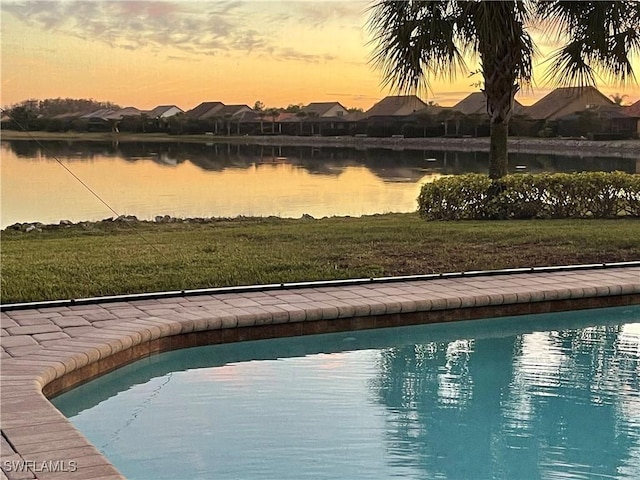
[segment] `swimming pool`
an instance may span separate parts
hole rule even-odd
[[[194,348],[162,354],[136,362],[55,398],[53,402],[127,477],[134,479],[259,479],[588,478],[638,478],[640,474],[640,307],[636,306],[300,337]]]

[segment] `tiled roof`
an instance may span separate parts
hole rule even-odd
[[[103,119],[107,117],[107,115],[110,115],[116,112],[116,110],[110,109],[99,109],[99,110],[87,113],[81,116],[80,118],[85,119],[98,119],[102,118]]]
[[[319,116],[322,116],[329,112],[331,109],[337,106],[345,110],[347,109],[338,102],[313,102],[308,105],[302,108],[302,111],[307,113],[314,112]]]
[[[66,120],[79,118],[86,114],[86,112],[66,112],[68,113],[64,113],[52,116],[51,119]]]
[[[365,118],[365,113],[360,111],[354,111],[350,112],[342,118],[346,121],[356,122]]]
[[[640,100],[627,107],[625,107],[627,110],[627,114],[630,114],[636,116],[640,116]]]
[[[122,109],[115,111],[103,117],[103,118],[108,119],[117,120],[127,116],[139,116],[144,112],[140,110],[135,107],[127,107]]]
[[[244,105],[224,105],[222,108],[215,110],[215,115],[223,117],[227,115],[235,116],[244,111],[251,110],[250,106]]]
[[[292,112],[280,112],[275,121],[278,122],[298,122],[302,121],[302,120],[307,117],[302,117]],[[271,119],[270,115],[268,118]]]
[[[574,111],[584,110],[589,104],[608,105],[613,105],[613,102],[594,87],[588,86],[586,87],[575,87],[557,88],[538,101],[527,109],[527,115],[535,119],[553,119],[564,109],[573,103],[580,100],[584,100],[584,106]],[[572,112],[565,112],[568,114]]]
[[[378,116],[385,116],[406,115],[415,112],[424,108],[427,106],[421,99],[414,95],[409,95],[407,96],[388,96],[383,99],[374,105],[372,108],[365,112],[365,117]]]
[[[452,107],[452,109],[456,110],[466,115],[481,114],[487,113],[486,98],[485,94],[482,92],[474,92],[469,95]],[[526,108],[516,100],[514,100],[513,114],[523,114]]]
[[[186,112],[187,116],[194,119],[207,118],[225,105],[221,102],[203,102],[194,108]]]
[[[148,116],[151,118],[156,118],[161,116],[169,110],[173,108],[176,108],[182,112],[183,110],[178,107],[174,105],[161,105],[163,106],[158,106],[151,110],[147,112]]]

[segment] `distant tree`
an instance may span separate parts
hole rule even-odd
[[[30,99],[18,103],[10,108],[23,107],[33,111],[38,116],[47,118],[66,113],[76,113],[78,112],[85,113],[102,109],[120,109],[120,106],[112,102],[98,101],[91,99],[55,98],[50,98],[42,100]]]
[[[417,125],[422,127],[422,136],[427,138],[427,132],[429,128],[434,126],[436,122],[436,117],[428,111],[423,111],[416,114]]]
[[[36,111],[24,105],[20,105],[5,111],[7,115],[10,119],[9,126],[10,129],[21,130],[32,130],[34,126],[37,116]]]
[[[168,126],[170,134],[175,134],[179,135],[183,134],[185,125],[187,120],[187,118],[185,114],[181,112],[168,118]]]
[[[301,111],[304,106],[301,104],[290,104],[282,111],[289,113],[297,113]]]
[[[267,115],[272,118],[272,133],[275,133],[275,122],[276,118],[280,115],[281,112],[279,108],[278,108],[273,107],[266,110]]]
[[[265,118],[267,114],[266,113],[263,109],[256,109],[260,122],[260,133],[263,134],[264,134],[264,118]]]
[[[254,104],[253,109],[258,112],[264,111],[265,109],[265,105],[264,103],[260,101],[256,101]]]
[[[319,116],[318,112],[314,111],[311,111],[307,113],[307,116],[312,119],[319,118]],[[311,125],[311,134],[314,135],[314,124],[313,122],[309,125]],[[322,125],[318,124],[318,134],[322,133],[321,132],[321,126]]]
[[[348,113],[364,113],[364,111],[362,108],[352,107],[354,108],[349,108],[347,109]]]
[[[296,112],[296,115],[299,121],[299,126],[300,130],[299,134],[302,135],[303,133],[303,123],[304,119],[308,116],[307,112],[301,110],[301,111]]]
[[[223,119],[226,126],[227,136],[231,136],[231,123],[232,115],[228,113],[226,114],[225,114]]]
[[[437,114],[437,118],[441,121],[444,128],[444,134],[445,136],[449,135],[449,127],[451,121],[455,128],[455,134],[457,137],[460,133],[460,128],[462,121],[467,118],[465,114],[456,110],[450,109],[443,109]]]

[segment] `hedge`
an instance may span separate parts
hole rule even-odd
[[[570,174],[565,173],[523,174],[509,175],[493,182],[487,175],[473,174],[444,177],[422,186],[418,201],[418,211],[421,217],[428,220],[461,220],[559,218],[587,218],[640,217],[640,175],[620,172],[585,172]]]

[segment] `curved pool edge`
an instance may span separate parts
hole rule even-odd
[[[401,280],[392,282],[344,284],[285,289],[239,291],[99,303],[56,306],[2,311],[2,359],[0,375],[0,425],[2,432],[2,460],[0,478],[77,479],[120,479],[124,477],[47,399],[82,383],[146,356],[179,348],[269,338],[353,330],[593,308],[640,304],[640,265],[606,268],[585,268],[564,270],[512,272],[497,276],[480,275]]]

